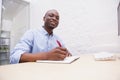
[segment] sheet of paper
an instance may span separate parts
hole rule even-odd
[[[114,54],[107,52],[101,52],[94,54],[95,60],[104,60],[102,61],[111,60],[115,60],[115,58]]]
[[[46,63],[67,63],[67,64],[71,63],[79,58],[81,56],[69,56],[71,57],[67,57],[63,60],[58,61],[50,60],[38,60],[35,62]]]

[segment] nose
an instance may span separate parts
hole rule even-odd
[[[55,16],[51,18],[54,20],[57,20]]]

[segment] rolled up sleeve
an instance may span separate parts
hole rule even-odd
[[[27,51],[17,50],[16,50],[11,53],[12,55],[10,57],[10,63],[13,64],[19,63],[19,61],[22,53],[23,55],[23,53]]]
[[[31,32],[29,31],[30,32],[26,32],[24,36],[22,37],[20,41],[10,53],[10,63],[13,64],[19,63],[19,62],[21,55],[22,54],[26,52],[30,53],[31,51],[33,39],[33,36]]]

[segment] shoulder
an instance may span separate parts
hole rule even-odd
[[[30,29],[26,31],[22,37],[22,39],[26,39],[33,38],[35,34],[36,32],[37,34],[38,29]]]
[[[40,29],[38,28],[36,29],[30,29],[25,32],[25,36],[27,34],[28,35],[32,35],[38,32],[39,32]]]

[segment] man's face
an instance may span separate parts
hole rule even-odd
[[[53,29],[57,27],[59,23],[59,15],[57,11],[55,10],[51,10],[49,11],[48,11],[44,17],[44,23],[45,21],[44,25],[48,28]]]

